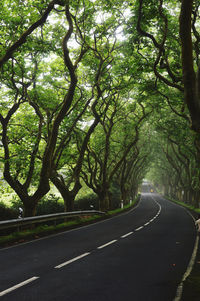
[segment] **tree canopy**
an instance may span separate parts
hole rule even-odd
[[[130,1],[60,0],[48,0],[14,1],[2,0],[0,4],[1,35],[0,48],[0,107],[0,168],[3,174],[3,178],[22,202],[27,216],[36,214],[38,202],[51,190],[52,184],[56,187],[63,199],[66,210],[73,210],[75,200],[82,187],[86,185],[98,196],[101,210],[109,210],[116,201],[113,192],[116,188],[120,197],[126,202],[135,197],[142,181],[146,176],[168,195],[199,205],[200,179],[200,130],[199,61],[199,1],[138,0]]]

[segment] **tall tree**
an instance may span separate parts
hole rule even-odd
[[[27,216],[35,214],[36,206],[38,202],[50,189],[49,180],[51,174],[54,151],[55,151],[60,126],[64,119],[66,114],[70,109],[74,98],[76,94],[77,80],[76,70],[87,49],[82,45],[76,55],[71,58],[69,54],[69,42],[73,34],[74,27],[72,18],[68,2],[64,7],[65,22],[68,24],[68,28],[62,37],[62,35],[65,29],[61,30],[61,36],[62,42],[57,52],[61,54],[63,58],[64,73],[67,79],[64,89],[63,97],[59,101],[53,108],[54,112],[50,117],[49,113],[50,109],[45,102],[45,96],[48,100],[47,94],[43,95],[41,86],[36,84],[38,67],[36,60],[33,73],[29,82],[25,81],[25,67],[32,62],[26,59],[31,57],[33,52],[37,54],[37,44],[32,44],[27,42],[25,49],[22,53],[18,53],[15,58],[8,61],[4,68],[2,77],[6,76],[10,71],[11,78],[6,77],[4,89],[8,88],[12,91],[13,105],[11,100],[10,105],[5,108],[3,114],[0,114],[0,119],[2,127],[2,142],[4,150],[4,178],[14,190],[22,201],[25,208],[25,215]],[[33,108],[34,113],[38,119],[38,133],[35,141],[31,147],[31,153],[29,163],[29,170],[25,179],[18,173],[19,169],[15,170],[12,167],[12,156],[11,151],[10,132],[11,123],[16,112],[20,110],[24,102]],[[35,183],[33,183],[33,179],[38,153],[38,151],[41,157],[40,172],[36,189],[34,189]],[[42,44],[38,51],[41,55],[45,41],[46,35],[42,30],[40,36]],[[46,131],[46,144],[42,138],[42,128],[45,123]],[[50,82],[44,86],[48,92]],[[36,34],[35,39],[38,39]],[[56,43],[54,47],[58,46]]]
[[[199,74],[198,70],[199,66],[199,36],[198,32],[199,6],[198,1],[189,1],[185,0],[179,1],[165,1],[165,3],[161,0],[155,3],[155,1],[138,0],[137,2],[138,8],[136,16],[137,30],[140,36],[143,36],[144,41],[140,40],[140,44],[144,43],[144,48],[148,47],[155,49],[152,62],[152,69],[158,81],[181,92],[184,96],[180,94],[180,97],[185,99],[180,107],[179,114],[184,111],[184,103],[186,104],[189,111],[189,115],[191,119],[191,128],[197,133],[199,142],[200,125],[199,118],[200,109],[199,86]]]
[[[73,20],[77,29],[76,40],[79,44],[84,43],[88,50],[81,62],[81,68],[79,72],[81,79],[79,83],[79,89],[83,92],[83,86],[87,87],[85,93],[88,98],[89,104],[84,108],[85,114],[81,113],[81,120],[87,124],[87,118],[91,119],[92,123],[88,128],[86,125],[86,131],[83,130],[81,121],[79,124],[80,130],[77,126],[71,134],[77,138],[76,147],[79,151],[76,155],[73,151],[71,166],[65,158],[66,150],[68,143],[64,142],[71,136],[68,134],[61,138],[61,142],[57,149],[54,156],[55,166],[51,179],[64,198],[66,210],[73,210],[74,200],[81,187],[80,180],[80,174],[85,154],[90,138],[101,119],[102,114],[108,110],[109,104],[104,103],[109,94],[114,94],[117,87],[113,82],[114,74],[110,75],[117,52],[121,49],[121,44],[117,37],[117,31],[121,23],[121,17],[118,18],[119,12],[113,8],[113,14],[107,13],[107,7],[100,5],[98,10],[96,5],[93,5],[89,2],[84,2],[83,7],[79,6],[73,16]],[[83,74],[88,74],[85,80]],[[98,108],[102,108],[98,114]],[[61,169],[64,168],[65,172]]]
[[[103,210],[109,210],[111,203],[111,185],[116,175],[122,168],[123,164],[130,153],[135,148],[139,138],[139,130],[142,123],[149,114],[149,109],[145,109],[142,104],[137,106],[135,102],[127,104],[119,98],[115,96],[110,103],[109,109],[101,119],[100,123],[96,131],[95,140],[91,141],[87,149],[87,158],[82,171],[82,177],[86,184],[98,195],[100,203],[100,208]]]
[[[197,29],[199,16],[199,1],[190,1],[182,0],[181,6],[180,17],[180,38],[181,42],[182,64],[183,75],[184,95],[185,101],[188,107],[190,114],[192,122],[192,129],[197,133],[200,140],[200,84],[199,69],[200,71],[199,58],[199,45],[200,37]],[[193,57],[195,53],[196,57]],[[200,146],[200,141],[198,145]],[[195,40],[195,43],[192,41]]]

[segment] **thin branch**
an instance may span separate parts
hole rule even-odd
[[[50,2],[47,8],[40,19],[38,20],[27,29],[14,44],[12,44],[6,52],[4,56],[0,58],[0,68],[2,67],[4,63],[8,61],[12,56],[14,52],[18,50],[19,47],[23,45],[26,41],[27,37],[37,28],[45,23],[47,18],[52,10],[53,10],[55,4],[62,5],[63,5],[63,1],[55,0],[54,0]]]

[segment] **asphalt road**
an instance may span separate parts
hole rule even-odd
[[[110,219],[43,239],[13,247],[0,250],[0,300],[19,301],[17,300],[36,301],[54,300],[79,301],[170,301],[174,299],[177,287],[181,280],[183,275],[186,270],[192,254],[196,237],[196,233],[193,219],[185,209],[166,200],[155,193],[142,193],[141,200],[136,208],[128,212]]]

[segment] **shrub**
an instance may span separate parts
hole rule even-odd
[[[76,200],[75,203],[75,209],[78,210],[91,210],[91,209],[95,210],[99,210],[99,205],[98,196],[96,194],[92,193],[89,194]]]
[[[50,195],[44,198],[38,203],[37,210],[37,215],[44,215],[54,213],[64,212],[64,203],[59,200],[61,199],[53,194],[50,194]]]
[[[6,220],[13,219],[18,217],[18,211],[14,208],[10,207],[12,208],[7,207],[3,202],[0,202],[0,219],[1,221]]]

